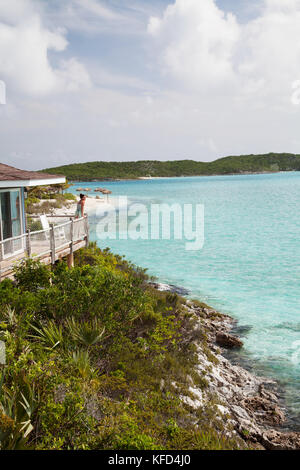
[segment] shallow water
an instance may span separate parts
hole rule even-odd
[[[131,200],[142,202],[147,206],[151,203],[182,203],[205,204],[205,241],[202,251],[185,251],[185,240],[100,240],[99,245],[103,247],[109,246],[113,251],[124,255],[137,265],[148,268],[149,273],[158,277],[160,281],[182,286],[191,292],[191,297],[201,299],[224,313],[228,313],[239,320],[239,326],[248,326],[243,337],[246,352],[253,361],[257,372],[278,378],[285,387],[287,403],[296,415],[300,412],[300,248],[299,241],[300,229],[300,172],[258,175],[200,177],[102,183],[80,183],[90,187],[104,186],[112,190],[114,195],[127,195]],[[96,239],[96,216],[91,218],[92,238]]]

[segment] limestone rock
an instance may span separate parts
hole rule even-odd
[[[272,429],[267,431],[262,434],[260,441],[263,446],[268,450],[300,450],[300,433],[293,432],[291,433],[283,433]]]
[[[271,379],[256,376],[238,365],[233,364],[223,356],[218,346],[229,348],[240,348],[243,344],[239,338],[230,333],[236,321],[225,315],[216,314],[208,309],[204,309],[190,302],[186,304],[187,311],[196,317],[195,328],[202,330],[205,335],[207,342],[205,346],[199,339],[194,341],[198,356],[198,363],[196,369],[200,375],[204,374],[208,385],[197,393],[196,386],[192,387],[193,397],[184,397],[184,401],[189,404],[192,408],[205,407],[213,396],[217,404],[216,408],[223,423],[226,435],[233,436],[237,434],[248,444],[257,449],[300,449],[300,433],[294,432],[281,432],[270,427],[278,427],[285,419],[284,412],[280,409],[279,400],[276,394],[276,383]]]
[[[222,332],[218,332],[216,336],[216,343],[220,346],[226,348],[240,348],[243,346],[243,342],[237,337],[228,333]]]
[[[271,425],[278,425],[282,423],[285,419],[284,414],[281,409],[277,405],[277,404],[258,395],[245,399],[242,403],[247,409],[255,415],[256,419],[260,422],[267,423]]]

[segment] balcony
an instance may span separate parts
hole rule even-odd
[[[54,265],[57,260],[67,257],[69,267],[73,265],[73,253],[78,250],[87,246],[89,242],[89,231],[88,216],[76,219],[72,217],[60,216],[47,216],[47,221],[55,220],[55,223],[49,223],[49,228],[36,231],[28,231],[20,236],[0,241],[0,280],[7,278],[13,278],[13,269],[15,265],[23,259],[27,257],[34,259],[39,259],[42,263]],[[61,222],[56,221],[61,218]]]

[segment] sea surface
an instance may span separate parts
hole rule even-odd
[[[244,348],[241,354],[249,358],[256,372],[262,375],[275,378],[279,381],[290,416],[299,423],[300,409],[300,197],[300,171],[275,174],[178,178],[167,178],[148,180],[94,183],[80,183],[80,186],[93,188],[104,186],[113,192],[113,196],[127,196],[131,202],[143,203],[150,214],[151,204],[204,204],[205,237],[203,248],[198,251],[186,251],[186,240],[130,240],[98,240],[99,246],[109,247],[115,252],[125,256],[135,264],[148,268],[148,273],[157,277],[160,282],[173,284],[188,289],[190,298],[200,299],[222,312],[229,314],[238,320],[240,330],[243,334]],[[93,240],[97,240],[96,228],[99,221],[99,215],[92,215],[90,219]],[[72,189],[75,193],[76,184]]]

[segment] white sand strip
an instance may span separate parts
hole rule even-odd
[[[96,199],[96,197],[92,196],[87,196],[85,204],[84,211],[87,215],[97,215],[98,212],[100,215],[106,212],[116,209],[120,207],[120,202],[118,197],[113,196],[109,196],[108,203],[106,196],[100,199]],[[78,197],[76,202],[70,201],[70,204],[68,208],[64,207],[60,209],[56,209],[53,214],[53,215],[70,217],[75,215],[77,204],[79,197]]]

